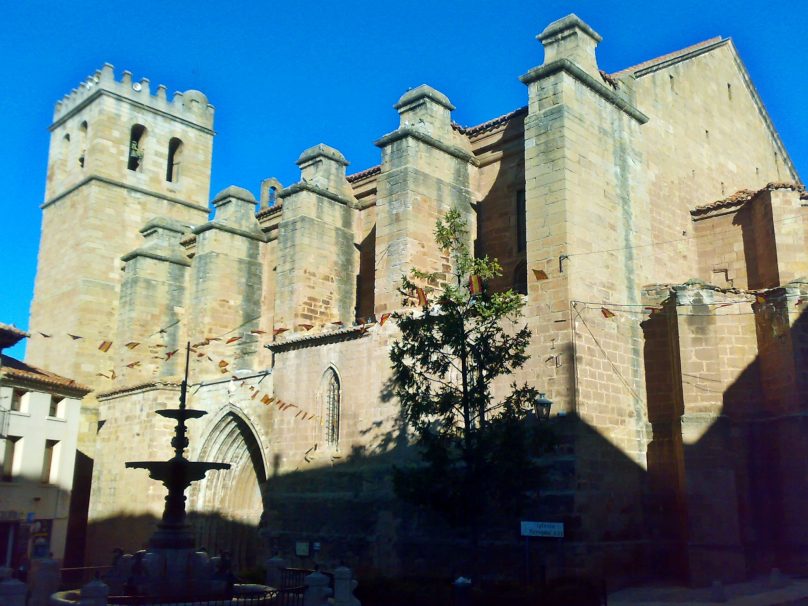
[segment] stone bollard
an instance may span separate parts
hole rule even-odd
[[[785,587],[788,583],[787,579],[781,572],[779,568],[772,568],[768,580],[768,586],[771,588],[781,588]]]
[[[361,606],[360,601],[352,594],[359,583],[352,577],[352,571],[343,565],[334,570],[334,595],[333,606]]]
[[[277,553],[265,562],[266,572],[266,585],[278,589],[282,588],[282,571],[288,567],[288,561],[283,558]]]
[[[109,587],[99,579],[95,579],[82,587],[80,593],[79,606],[106,606],[109,592]]]
[[[303,606],[321,606],[325,605],[332,592],[329,586],[329,578],[318,571],[316,571],[305,577],[304,581],[305,587]]]
[[[722,603],[727,601],[727,596],[723,584],[720,580],[713,580],[711,587],[710,601],[715,602]]]
[[[471,606],[471,580],[461,576],[456,579],[453,583],[453,606]]]
[[[60,580],[60,571],[58,561],[49,558],[33,559],[28,581],[31,591],[31,596],[29,602],[29,606],[48,606],[51,595],[59,590]]]
[[[11,577],[11,568],[0,568],[0,603],[4,606],[25,606],[27,595],[27,587],[25,583]]]

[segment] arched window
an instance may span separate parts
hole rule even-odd
[[[70,133],[63,135],[62,142],[60,152],[58,159],[58,166],[62,171],[69,169],[68,159],[70,151]]]
[[[333,368],[329,368],[326,372],[324,378],[324,411],[325,441],[328,446],[337,446],[339,439],[340,403],[340,384],[338,376]]]
[[[85,121],[83,121],[80,126],[79,131],[79,156],[78,161],[80,166],[84,169],[85,163],[86,150],[87,142],[87,137],[88,123]]]
[[[166,173],[166,182],[178,182],[180,175],[180,166],[183,149],[183,142],[178,138],[175,137],[170,139],[168,149],[168,153]]]
[[[277,201],[277,189],[274,185],[269,188],[269,205],[270,207],[274,207]]]
[[[136,124],[131,127],[128,155],[128,163],[127,168],[132,171],[141,171],[144,157],[144,148],[146,129],[143,125]]]

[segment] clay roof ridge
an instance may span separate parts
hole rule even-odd
[[[280,212],[282,209],[283,205],[281,201],[277,201],[273,206],[269,206],[261,209],[255,215],[257,219],[260,219],[273,214]]]
[[[120,395],[152,387],[179,387],[181,383],[182,379],[178,377],[164,377],[166,378],[147,380],[136,383],[108,389],[104,391],[100,391],[96,394],[98,398],[107,398],[111,396]]]
[[[347,176],[346,179],[350,184],[368,177],[381,173],[381,165],[376,165],[356,173]]]
[[[13,325],[9,325],[4,323],[0,323],[0,331],[7,331],[21,338],[25,338],[30,337],[29,333],[21,329],[20,329]]]
[[[0,372],[2,376],[45,385],[57,387],[67,388],[72,391],[88,393],[93,390],[91,388],[78,383],[74,380],[62,376],[30,365],[20,360],[4,354],[0,354],[0,360],[2,363],[2,368]]]
[[[699,215],[723,208],[729,208],[742,205],[753,198],[762,191],[772,191],[782,189],[787,189],[799,192],[801,199],[805,199],[806,193],[804,185],[798,183],[788,182],[771,182],[762,188],[755,190],[745,189],[739,190],[731,195],[719,200],[703,205],[698,206],[691,210],[691,215]]]
[[[526,114],[528,110],[528,106],[524,106],[477,125],[468,127],[464,127],[456,123],[452,122],[452,128],[456,131],[467,136],[471,136],[488,131],[508,122],[514,118]]]
[[[694,52],[717,44],[727,40],[720,36],[716,36],[692,45],[623,69],[609,75],[614,78],[618,76],[651,68],[669,61],[684,57]]]

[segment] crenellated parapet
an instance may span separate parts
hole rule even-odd
[[[120,80],[116,80],[113,66],[106,62],[103,67],[88,77],[60,100],[56,102],[52,128],[68,118],[75,112],[82,108],[99,95],[107,94],[153,110],[207,129],[213,129],[214,106],[209,103],[207,98],[201,91],[189,90],[185,92],[175,92],[171,100],[168,99],[166,86],[160,83],[152,95],[149,78],[134,80],[131,73],[125,69]]]

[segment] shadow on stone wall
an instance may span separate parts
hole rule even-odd
[[[482,537],[483,558],[492,577],[537,579],[571,575],[610,580],[610,588],[662,577],[701,585],[716,579],[729,581],[776,566],[787,572],[806,572],[808,525],[803,506],[808,501],[806,452],[808,448],[806,370],[808,354],[808,314],[803,313],[788,332],[770,338],[758,329],[759,354],[725,391],[715,390],[714,401],[720,413],[709,418],[696,439],[683,440],[683,434],[694,435],[682,394],[682,373],[670,356],[677,348],[663,313],[644,321],[647,412],[651,434],[645,469],[574,413],[552,419],[558,442],[555,451],[543,459],[545,487],[533,496],[519,519],[565,522],[565,539],[521,539],[518,519],[492,515]],[[249,567],[276,550],[299,566],[348,564],[362,577],[384,575],[450,577],[468,570],[471,558],[464,534],[431,512],[399,502],[393,492],[391,468],[415,459],[400,418],[385,432],[381,421],[362,430],[369,442],[348,452],[319,453],[306,469],[280,475],[274,461],[262,489],[265,509],[262,523],[268,549],[264,552],[257,527],[208,514],[194,514],[199,544],[212,552],[229,548],[240,568]],[[88,526],[88,564],[106,564],[113,547],[136,550],[145,544],[157,521],[150,516],[135,516],[96,521]],[[309,556],[295,557],[299,543],[309,544]],[[389,404],[393,395],[388,384],[378,397]]]

